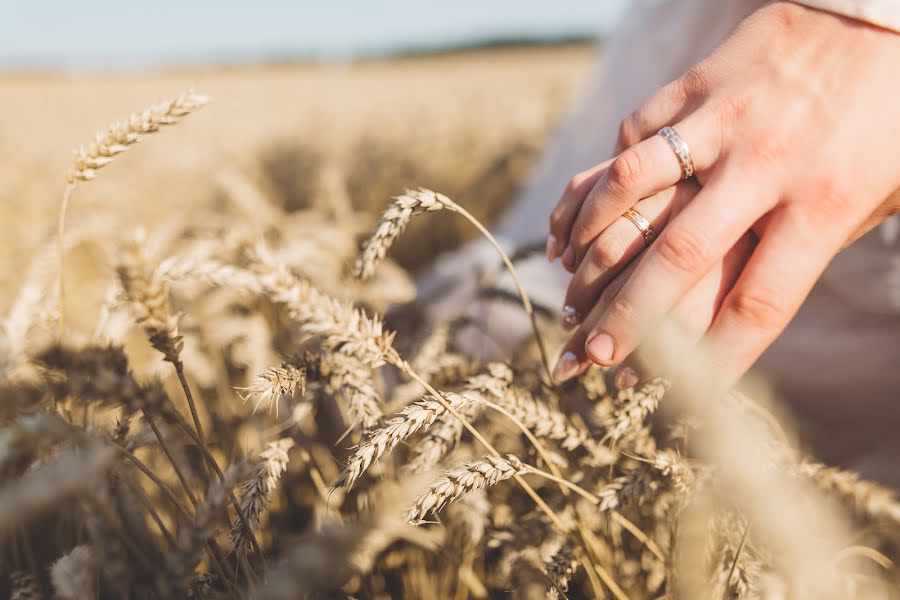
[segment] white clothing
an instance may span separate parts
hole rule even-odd
[[[801,412],[814,413],[820,422],[834,422],[844,435],[858,429],[867,448],[849,447],[871,455],[874,439],[890,444],[900,423],[900,217],[895,216],[836,257],[790,326],[760,360],[757,368],[772,380],[779,395]],[[663,85],[675,79],[711,51],[741,19],[764,4],[761,0],[636,0],[632,10],[613,37],[601,48],[582,93],[542,158],[531,183],[499,227],[499,237],[512,245],[546,238],[548,215],[571,175],[609,158],[621,119]],[[801,4],[824,8],[900,30],[900,0],[801,0]],[[570,276],[560,267],[539,259],[524,266],[523,278],[537,301],[560,308]],[[495,261],[492,251],[478,243],[463,251],[466,264]],[[870,476],[900,485],[900,468],[889,473],[869,472]],[[508,317],[497,314],[490,325],[509,336]],[[438,269],[449,269],[447,260]]]

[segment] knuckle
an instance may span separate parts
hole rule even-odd
[[[578,191],[583,180],[579,175],[575,175],[568,181],[564,189],[564,195],[568,196],[575,195]]]
[[[609,178],[611,183],[621,190],[630,189],[638,182],[642,175],[642,167],[640,155],[635,150],[626,150],[611,165],[609,171]]]
[[[594,263],[603,270],[607,270],[617,265],[622,258],[625,252],[623,245],[618,240],[610,239],[598,239],[593,245],[591,249],[591,258]]]
[[[718,117],[720,122],[724,124],[729,123],[736,123],[745,119],[749,111],[750,103],[749,98],[741,95],[730,95],[717,101],[715,109],[715,113]]]
[[[678,80],[680,88],[682,89],[684,96],[688,97],[705,94],[710,87],[710,76],[707,68],[700,64],[693,67],[683,74]]]
[[[680,271],[695,273],[705,270],[708,260],[709,253],[707,240],[701,234],[683,227],[672,227],[665,230],[654,245],[662,259]]]
[[[757,136],[749,141],[747,152],[749,153],[748,159],[750,163],[760,167],[766,167],[776,165],[786,156],[786,145],[785,141],[782,137],[775,135],[768,135],[766,136]]]
[[[579,220],[573,227],[570,236],[570,242],[575,249],[577,254],[581,255],[581,250],[585,247],[596,234],[592,224],[584,220]]]
[[[628,148],[641,141],[644,136],[643,134],[646,128],[646,120],[643,115],[643,111],[639,109],[633,112],[623,119],[619,126],[618,137],[619,145],[623,148]]]
[[[762,328],[769,328],[777,326],[786,318],[787,311],[781,298],[781,294],[775,290],[759,289],[735,290],[729,301],[729,310],[741,321]]]

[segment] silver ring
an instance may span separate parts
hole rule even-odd
[[[648,246],[654,241],[656,234],[650,223],[643,215],[633,208],[629,208],[622,216],[632,222],[640,231],[647,246]]]
[[[671,127],[667,126],[659,130],[658,135],[662,136],[674,152],[682,167],[682,179],[686,179],[690,177],[694,174],[694,166],[689,147],[682,137]]]

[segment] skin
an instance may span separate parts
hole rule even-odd
[[[900,209],[900,120],[900,112],[893,108],[900,95],[900,34],[790,2],[773,2],[749,16],[710,56],[658,92],[621,123],[616,158],[573,177],[550,218],[547,258],[560,259],[574,275],[565,302],[577,311],[577,330],[563,351],[556,377],[563,380],[584,370],[591,361],[606,366],[620,365],[636,350],[644,333],[669,315],[685,321],[709,345],[725,382],[734,383],[786,327],[835,253]],[[657,130],[670,124],[690,146],[697,184],[681,183],[681,164]],[[632,206],[648,218],[659,235],[646,249],[637,227],[619,216]]]

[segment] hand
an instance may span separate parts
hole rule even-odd
[[[654,133],[669,124],[689,143],[701,191],[686,203],[671,197],[668,219],[657,238],[630,270],[617,292],[592,310],[584,348],[593,361],[605,365],[618,364],[636,348],[644,332],[671,312],[751,230],[760,239],[747,260],[730,262],[722,296],[706,336],[728,382],[740,377],[788,323],[832,257],[842,247],[900,208],[899,195],[889,196],[900,184],[900,113],[891,107],[900,94],[900,35],[829,13],[778,1],[755,12],[708,58],[659,92],[623,122],[617,147],[625,150],[612,161],[575,177],[551,217],[548,257],[562,256],[565,267],[575,274],[567,298],[587,307],[598,300],[611,270],[597,244],[625,210],[679,181],[682,167],[665,141]],[[682,202],[680,213],[671,209]]]

